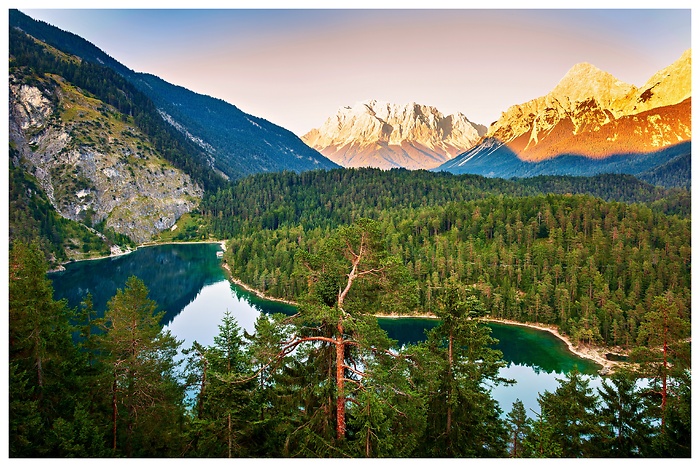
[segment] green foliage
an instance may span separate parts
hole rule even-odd
[[[500,195],[521,197],[552,193],[565,195],[586,194],[607,200],[629,203],[648,203],[669,198],[678,193],[689,193],[685,190],[666,190],[640,181],[629,175],[604,174],[592,177],[544,176],[525,179],[504,180],[472,175],[454,175],[443,172],[410,171],[403,169],[384,170],[363,168],[305,172],[300,174],[289,172],[260,174],[239,180],[230,186],[204,198],[201,208],[202,214],[211,221],[212,232],[221,238],[250,234],[262,230],[273,230],[303,226],[305,230],[334,229],[363,217],[377,219],[381,216],[414,213],[428,208],[478,200]],[[682,205],[682,213],[690,215],[689,205]],[[674,203],[664,208],[670,210],[675,209]],[[678,204],[688,201],[678,199]]]
[[[530,433],[524,440],[523,445],[529,457],[536,458],[558,458],[562,457],[562,448],[557,437],[555,425],[549,423],[543,418],[541,414],[538,414],[538,418],[533,423],[533,427]]]
[[[516,399],[513,404],[512,409],[506,416],[506,421],[509,432],[509,441],[510,457],[516,458],[527,457],[528,453],[524,445],[525,439],[529,436],[532,431],[532,420],[528,417],[521,399]]]
[[[227,223],[232,229],[219,231],[218,235],[232,235],[224,258],[236,278],[273,296],[296,300],[309,292],[307,277],[298,273],[302,263],[322,254],[322,245],[336,227],[362,216],[374,218],[390,255],[398,260],[409,280],[398,281],[406,286],[395,294],[417,299],[416,313],[434,312],[434,291],[452,278],[478,289],[478,297],[492,317],[555,324],[577,343],[619,346],[629,352],[635,346],[640,325],[655,296],[669,289],[687,310],[690,302],[690,218],[664,214],[670,205],[627,204],[583,195],[558,195],[508,196],[491,194],[524,184],[477,177],[402,171],[381,172],[365,169],[301,174],[273,174],[245,179],[229,191],[222,191],[206,200],[202,211],[215,232]],[[333,278],[327,277],[316,284],[316,290],[331,302],[338,290]],[[602,178],[628,199],[636,192],[623,189],[630,177]],[[539,182],[551,190],[557,179],[542,177]],[[577,181],[590,188],[589,179],[571,178],[563,188],[571,188],[570,182]]]
[[[71,339],[74,328],[70,323],[74,316],[73,310],[68,309],[65,302],[53,300],[53,289],[46,275],[47,265],[37,243],[28,244],[16,239],[10,251],[9,272],[9,392],[10,396],[9,413],[9,451],[11,457],[80,457],[104,455],[103,434],[96,418],[88,420],[85,405],[90,400],[85,391],[86,376],[90,372],[82,365],[86,362]]]
[[[598,448],[593,440],[599,433],[599,428],[595,411],[598,404],[598,397],[589,386],[589,381],[575,369],[563,379],[556,378],[561,385],[553,392],[545,391],[538,399],[544,419],[550,431],[548,435],[552,441],[560,446],[562,457],[592,457],[598,454]]]
[[[440,324],[431,330],[424,345],[422,369],[430,368],[425,377],[428,411],[431,415],[419,451],[422,455],[436,457],[494,457],[504,455],[506,451],[507,433],[500,416],[501,410],[485,386],[509,382],[498,377],[498,371],[503,365],[501,352],[491,348],[496,342],[490,335],[491,329],[478,319],[485,312],[478,299],[453,281],[445,285],[438,295],[437,315],[441,318]]]
[[[254,380],[245,379],[251,372],[249,363],[244,352],[244,344],[240,328],[231,314],[226,312],[219,327],[219,334],[214,337],[214,345],[206,348],[195,342],[186,353],[191,355],[189,363],[191,368],[196,368],[189,378],[196,381],[197,396],[195,406],[194,418],[190,429],[187,456],[200,457],[240,457],[249,454],[249,447],[255,443],[251,438],[250,420],[256,416],[252,399]]]
[[[148,298],[148,291],[142,281],[132,276],[108,303],[105,315],[104,332],[97,340],[97,349],[106,368],[105,375],[111,388],[112,407],[113,453],[122,452],[127,456],[155,456],[171,454],[178,447],[170,430],[176,428],[184,415],[182,387],[177,379],[177,363],[175,359],[180,343],[167,331],[163,331],[160,322],[164,312],[156,312],[156,304]],[[168,426],[169,430],[155,430],[159,426]]]
[[[675,379],[674,397],[670,398],[664,414],[664,424],[660,432],[654,439],[652,446],[654,455],[662,457],[691,458],[691,427],[692,423],[691,402],[691,376],[690,371],[686,370]]]
[[[86,296],[79,313],[54,300],[43,257],[37,245],[17,241],[10,250],[9,351],[9,452],[11,457],[234,457],[446,457],[630,457],[635,456],[690,457],[691,384],[682,300],[669,292],[652,299],[652,308],[640,326],[639,342],[655,350],[666,341],[668,360],[673,366],[659,367],[659,353],[651,353],[641,370],[663,369],[668,397],[664,408],[658,383],[635,385],[638,374],[617,373],[604,382],[597,397],[586,379],[576,371],[559,380],[559,388],[540,397],[541,416],[531,421],[518,400],[505,419],[487,387],[499,382],[500,355],[491,348],[494,339],[479,318],[486,310],[474,292],[453,279],[433,291],[432,301],[442,320],[424,343],[397,349],[363,305],[383,302],[375,296],[395,286],[391,275],[379,274],[393,269],[377,222],[365,221],[330,234],[321,253],[305,256],[311,292],[297,316],[259,316],[254,335],[243,334],[232,316],[226,313],[210,348],[194,343],[188,353],[187,386],[195,399],[187,412],[185,388],[179,381],[178,342],[158,324],[161,317],[142,282],[133,276],[111,299],[104,319],[95,319],[90,295]],[[314,286],[330,275],[341,287],[329,307],[326,294],[316,294]],[[345,436],[338,437],[339,399],[344,403]],[[681,331],[667,336],[657,330],[667,322]],[[338,361],[342,366],[343,388],[337,382]],[[77,329],[69,324],[73,320],[83,324]]]
[[[640,457],[648,454],[652,430],[652,418],[648,410],[641,392],[637,390],[636,385],[637,379],[627,371],[619,370],[609,378],[605,378],[599,391],[602,404],[599,410],[599,416],[604,430],[599,436],[599,449],[609,457]]]

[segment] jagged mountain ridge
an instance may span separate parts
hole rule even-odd
[[[635,154],[649,154],[691,140],[691,53],[689,49],[677,61],[652,76],[641,89],[623,82],[589,64],[579,64],[573,67],[550,93],[522,104],[511,106],[490,128],[482,140],[474,148],[437,168],[457,173],[484,173],[490,157],[515,155],[519,161],[537,163],[549,160],[554,161],[563,156],[580,156],[584,159],[604,159],[614,156],[630,157]],[[596,173],[595,164],[584,163],[581,175]],[[503,170],[490,170],[489,176],[507,176]],[[550,170],[558,170],[555,161],[545,165]],[[528,167],[528,173],[544,170]],[[509,168],[509,176],[519,176]]]
[[[385,169],[402,167],[409,169],[429,169],[437,166],[475,144],[486,131],[485,126],[472,123],[461,113],[446,116],[434,107],[413,103],[402,105],[374,100],[370,100],[341,108],[336,115],[329,117],[321,127],[313,129],[301,138],[309,145],[317,149],[328,158],[345,167],[373,167]]]
[[[163,119],[196,144],[208,155],[212,166],[227,177],[233,179],[254,173],[287,170],[299,171],[335,168],[339,166],[307,145],[291,132],[268,121],[245,113],[233,105],[212,97],[203,95],[169,83],[153,75],[136,72],[121,64],[92,44],[76,35],[59,29],[41,21],[37,21],[16,10],[10,10],[10,27],[17,27],[52,46],[90,62],[106,66],[117,72],[152,100],[158,108]]]

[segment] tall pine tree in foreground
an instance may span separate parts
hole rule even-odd
[[[169,331],[164,331],[160,322],[164,312],[156,312],[156,303],[148,298],[148,290],[141,280],[132,276],[107,304],[103,333],[99,338],[97,348],[106,369],[105,376],[111,401],[111,445],[114,455],[125,455],[129,457],[156,456],[175,456],[180,454],[179,449],[180,426],[184,416],[184,387],[178,380],[178,362],[176,358],[180,344]]]
[[[551,430],[551,439],[559,445],[562,457],[593,457],[600,454],[594,440],[600,431],[595,410],[599,401],[597,395],[590,386],[590,381],[575,368],[562,379],[558,378],[559,386],[553,393],[546,390],[538,399],[543,417],[548,429]]]
[[[240,457],[248,455],[256,442],[251,437],[251,425],[256,415],[252,402],[255,381],[247,378],[251,371],[244,348],[244,342],[240,327],[231,313],[227,310],[219,327],[219,334],[214,337],[214,345],[205,348],[196,342],[185,352],[190,355],[189,361],[190,367],[197,369],[189,375],[196,381],[197,395],[194,406],[194,415],[190,422],[187,456],[202,457]]]
[[[601,402],[598,412],[603,429],[598,436],[598,446],[601,453],[608,457],[640,457],[649,453],[652,429],[652,418],[647,408],[641,391],[636,388],[637,379],[625,369],[619,369],[612,376],[603,379],[599,391]]]
[[[509,383],[497,375],[503,364],[501,352],[491,348],[497,341],[490,336],[491,330],[480,318],[486,313],[478,298],[456,282],[449,282],[438,294],[436,314],[442,322],[430,331],[422,353],[421,380],[427,393],[429,419],[420,450],[420,455],[440,457],[495,457],[505,455],[507,432],[500,417],[501,409],[486,388],[487,384]]]

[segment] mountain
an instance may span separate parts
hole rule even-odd
[[[289,170],[301,172],[306,170],[335,168],[339,166],[307,145],[291,132],[268,121],[245,113],[233,105],[212,97],[199,94],[167,82],[153,75],[133,71],[103,52],[92,44],[76,35],[61,30],[41,21],[37,21],[16,10],[10,10],[10,27],[19,28],[28,34],[60,50],[79,57],[88,62],[105,66],[117,72],[151,100],[157,108],[160,118],[198,146],[199,150],[206,154],[210,165],[228,178],[234,179],[253,173]]]
[[[128,236],[134,242],[145,242],[159,232],[172,226],[181,215],[194,209],[202,198],[204,184],[213,184],[216,177],[194,146],[163,122],[155,111],[147,105],[149,101],[112,70],[87,63],[74,56],[64,53],[13,28],[10,33],[9,98],[9,122],[10,164],[14,169],[23,168],[28,179],[25,185],[40,187],[53,208],[64,218],[82,223],[89,229],[95,226],[105,234],[112,232]],[[68,241],[79,245],[82,239],[78,236]]]
[[[548,174],[590,175],[609,170],[635,174],[638,167],[666,163],[667,159],[661,159],[654,163],[654,155],[667,154],[666,149],[681,144],[676,151],[689,151],[691,136],[691,57],[689,49],[673,64],[657,73],[640,89],[623,82],[589,64],[576,64],[549,94],[509,108],[490,128],[477,145],[436,169],[459,173],[476,173],[496,177]],[[646,160],[641,165],[633,160],[638,157]]]
[[[301,139],[333,161],[345,167],[361,167],[423,169],[434,168],[474,145],[487,130],[484,126],[472,123],[461,113],[445,116],[434,107],[412,103],[405,105],[370,100],[341,108],[319,128],[312,129]]]
[[[236,178],[260,172],[276,172],[286,170],[300,172],[317,169],[331,169],[339,166],[308,146],[292,132],[261,118],[244,113],[235,106],[219,99],[195,93],[182,87],[171,84],[153,75],[142,73],[133,73],[129,78],[133,84],[156,102],[163,119],[188,136],[211,156],[214,166],[229,178]]]

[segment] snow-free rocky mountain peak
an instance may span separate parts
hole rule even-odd
[[[606,172],[625,173],[641,176],[646,172],[680,157],[689,160],[691,136],[691,51],[687,50],[672,64],[656,73],[640,89],[586,63],[578,64],[571,68],[552,91],[546,95],[508,108],[475,146],[437,168],[455,173],[469,173],[503,178],[543,175],[593,175]]]
[[[425,169],[434,168],[474,145],[486,132],[485,126],[473,123],[461,113],[445,116],[435,107],[413,103],[402,105],[374,100],[369,100],[342,108],[319,128],[313,129],[303,136],[302,140],[336,163],[346,167],[375,167],[385,169],[400,167],[411,169]]]

